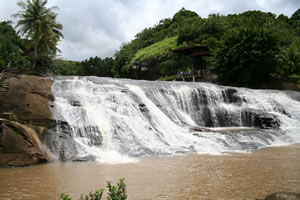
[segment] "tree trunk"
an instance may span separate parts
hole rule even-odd
[[[36,38],[35,40],[34,53],[34,58],[33,67],[34,71],[36,69],[37,57],[37,44],[38,42]]]
[[[33,66],[33,70],[36,70],[37,59],[38,55],[37,56],[38,52],[38,48],[39,32],[39,26],[37,23],[35,28],[36,28],[35,38],[34,51],[34,59]]]

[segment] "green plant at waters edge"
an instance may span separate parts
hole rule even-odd
[[[126,185],[124,181],[124,179],[120,179],[116,186],[112,185],[111,182],[107,182],[107,187],[109,190],[107,200],[125,200],[127,199],[126,190]]]
[[[108,190],[107,196],[107,200],[126,200],[127,198],[126,189],[126,185],[124,181],[124,178],[120,179],[116,186],[112,185],[112,184],[109,180],[107,183],[107,187],[109,191]],[[79,199],[77,200],[101,200],[104,192],[104,189],[100,189],[93,192],[89,192],[89,194],[87,195],[81,195]],[[60,199],[63,200],[72,200],[72,198],[67,194],[60,194]]]

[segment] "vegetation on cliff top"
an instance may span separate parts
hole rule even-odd
[[[133,66],[134,62],[142,60],[143,61],[144,60],[155,59],[153,58],[160,59],[166,57],[167,55],[171,53],[167,50],[173,49],[177,47],[177,41],[178,37],[176,36],[173,37],[164,39],[164,40],[158,42],[144,48],[137,51],[132,59],[131,59],[129,64],[124,66],[126,70],[126,68]]]
[[[161,77],[173,76],[182,71],[191,71],[192,62],[190,58],[173,54],[168,50],[189,45],[204,45],[209,47],[211,56],[204,60],[209,66],[210,71],[219,75],[219,82],[224,84],[254,87],[260,83],[276,79],[285,79],[300,76],[300,8],[291,17],[258,11],[249,11],[238,14],[230,14],[226,16],[213,13],[206,18],[199,17],[197,13],[183,8],[171,18],[162,19],[155,26],[146,28],[137,34],[133,40],[124,44],[115,53],[113,58],[106,58],[92,57],[80,62],[55,59],[55,55],[58,50],[56,46],[62,35],[59,31],[63,28],[56,20],[56,15],[51,8],[44,8],[47,0],[32,0],[27,2],[27,7],[21,3],[23,10],[16,15],[21,18],[17,25],[21,33],[27,36],[24,40],[18,36],[12,27],[11,22],[5,21],[0,24],[0,63],[1,69],[5,68],[9,63],[22,69],[29,69],[28,64],[46,67],[54,66],[57,74],[64,75],[88,75],[157,80]],[[30,9],[35,6],[39,7],[45,15],[43,22],[27,21],[27,14],[31,14]],[[32,25],[33,29],[26,29]]]
[[[62,28],[62,25],[56,21],[57,14],[54,11],[57,7],[46,8],[47,0],[27,0],[25,1],[20,1],[16,4],[20,7],[20,11],[12,16],[18,19],[15,27],[19,35],[13,29],[9,20],[1,23],[1,47],[1,69],[10,66],[19,67],[24,72],[28,71],[43,72],[50,63],[53,58],[55,58],[57,51],[59,51],[57,44],[63,36],[61,32]],[[2,39],[3,36],[8,39]],[[32,63],[32,66],[29,64]]]

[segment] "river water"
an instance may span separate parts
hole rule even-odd
[[[300,192],[300,145],[285,146],[268,148],[251,153],[232,153],[224,155],[195,154],[191,154],[183,156],[177,156],[141,159],[135,163],[119,164],[100,164],[96,162],[79,163],[71,162],[58,162],[22,168],[12,168],[0,169],[0,200],[13,199],[32,200],[37,199],[48,200],[58,199],[59,193],[69,193],[72,197],[77,198],[83,193],[106,187],[106,181],[110,180],[116,183],[119,178],[124,178],[127,185],[128,194],[128,198],[133,200],[138,199],[250,199],[261,198],[273,192],[283,191],[290,192]]]
[[[49,103],[56,125],[47,131],[44,143],[50,154],[57,162],[29,167],[0,169],[0,200],[14,199],[31,200],[57,200],[60,193],[67,193],[76,198],[85,193],[106,187],[106,181],[112,181],[115,185],[120,178],[126,178],[129,200],[144,199],[179,199],[251,199],[262,198],[268,194],[281,191],[300,193],[300,93],[294,92],[270,90],[254,90],[243,88],[235,88],[203,83],[178,83],[157,82],[91,77],[57,77],[51,87],[56,100]],[[96,161],[94,162],[70,162],[72,161]],[[278,145],[281,147],[264,148]]]

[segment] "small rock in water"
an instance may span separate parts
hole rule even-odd
[[[279,128],[280,126],[280,122],[276,116],[270,113],[265,112],[261,110],[259,110],[247,108],[242,111],[242,120],[243,126],[255,127],[265,129]]]
[[[81,106],[80,102],[75,100],[69,100],[69,103],[73,106],[77,107]]]

